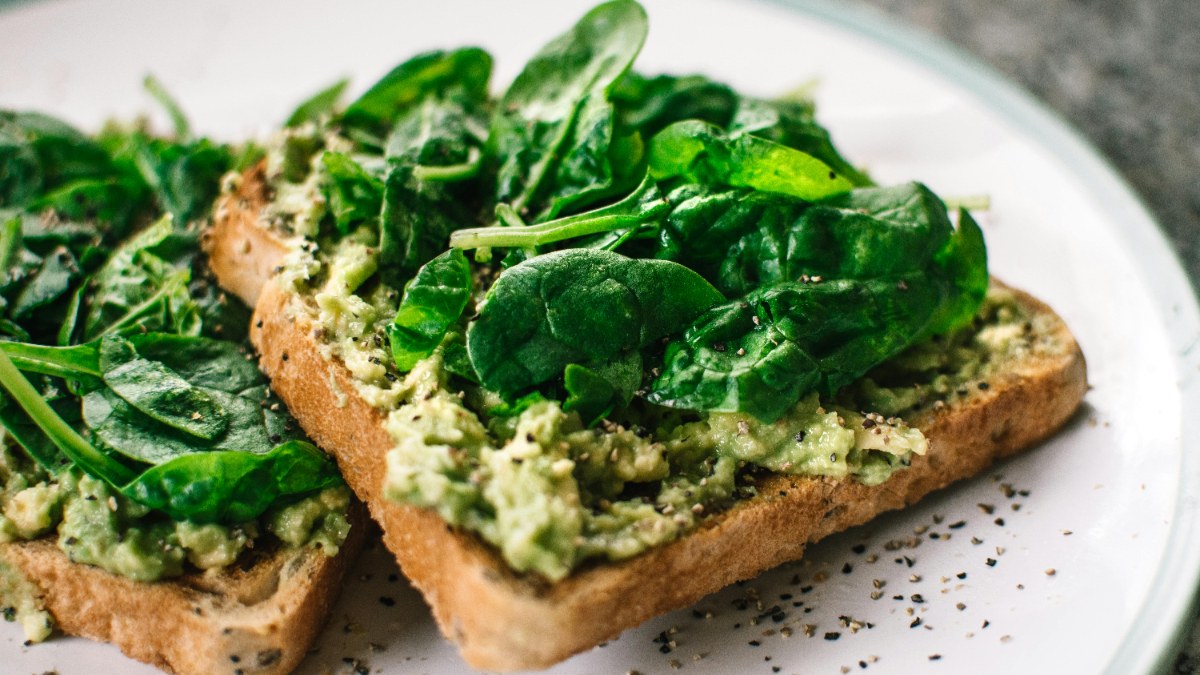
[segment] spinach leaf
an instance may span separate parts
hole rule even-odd
[[[607,97],[618,79],[624,74],[640,50],[647,32],[646,12],[633,0],[617,0],[594,7],[572,29],[548,43],[531,59],[501,99],[488,141],[489,151],[497,166],[497,200],[508,202],[520,214],[537,214],[537,219],[549,219],[621,189],[615,182],[619,172],[609,157],[614,151],[625,158],[621,166],[627,170],[636,154],[633,147],[614,138],[615,109]]]
[[[471,178],[478,172],[481,156],[481,148],[486,138],[486,120],[478,111],[484,106],[485,100],[473,100],[458,87],[443,93],[429,95],[400,119],[389,136],[385,150],[386,157],[414,165],[414,177],[420,181],[448,182]]]
[[[633,228],[655,221],[668,212],[670,207],[651,178],[647,175],[636,190],[619,202],[594,210],[530,226],[521,226],[476,228],[456,231],[450,235],[450,245],[457,248],[502,247],[530,248],[566,239]]]
[[[259,515],[282,497],[309,493],[342,484],[336,465],[310,442],[291,441],[260,455],[234,451],[213,452],[183,456],[151,468],[121,488],[122,493],[141,504],[165,512],[175,519],[202,522],[243,522]]]
[[[377,222],[382,208],[384,187],[383,181],[367,172],[356,162],[345,154],[334,152],[325,152],[321,160],[328,178],[326,192],[330,212],[333,217],[337,230],[343,235],[347,235],[360,224],[366,222]]]
[[[453,184],[418,180],[415,175],[416,166],[399,159],[389,160],[389,168],[385,184],[380,237],[381,276],[384,282],[393,287],[400,287],[423,265],[446,249],[446,243],[451,233],[473,221],[472,212]]]
[[[132,334],[128,339],[139,355],[149,360],[158,362],[176,373],[194,386],[220,390],[229,393],[239,393],[265,384],[265,379],[254,360],[247,360],[245,348],[232,342],[201,337],[192,337],[160,333]]]
[[[60,247],[44,259],[40,268],[28,281],[10,308],[10,315],[17,320],[23,319],[34,310],[55,301],[68,291],[71,285],[81,273],[74,257],[66,247]]]
[[[811,201],[847,191],[853,187],[852,183],[815,157],[780,144],[750,135],[730,136],[714,125],[698,120],[691,120],[672,124],[656,135],[650,142],[649,163],[651,176],[660,181],[678,177],[690,182],[753,188],[761,191],[785,194]]]
[[[215,145],[204,139],[184,145],[156,139],[139,142],[135,161],[142,177],[154,192],[160,207],[173,215],[178,223],[185,225],[206,216],[219,193],[220,179],[231,167],[232,159],[227,148]]]
[[[637,131],[642,138],[650,138],[665,127],[675,122],[692,119],[702,120],[726,129],[732,119],[739,100],[737,95],[727,86],[698,75],[680,77],[665,75],[649,78],[631,71],[623,76],[609,95],[617,111],[618,127],[626,132]]]
[[[190,269],[179,269],[159,256],[173,242],[171,217],[164,217],[129,240],[114,252],[106,263],[93,277],[94,288],[84,323],[83,340],[90,341],[107,332],[127,332],[142,327],[151,331],[167,331],[189,334],[199,333],[196,309],[187,292],[187,285],[191,278]]]
[[[478,319],[468,328],[467,343],[471,361],[484,386],[498,392],[514,392],[559,376],[569,363],[605,362],[630,350],[638,350],[684,326],[724,297],[692,270],[668,261],[632,259],[610,252],[587,249],[570,249],[537,257],[505,270],[490,290]]]
[[[561,406],[564,412],[577,411],[586,427],[611,413],[614,407],[613,399],[616,393],[615,388],[605,379],[591,370],[579,364],[568,364],[564,371],[564,383],[568,396]]]
[[[938,197],[918,182],[887,188],[861,188],[811,204],[790,196],[739,189],[725,189],[693,184],[681,186],[667,195],[673,209],[665,221],[654,255],[693,268],[728,296],[742,295],[762,285],[798,280],[805,275],[830,279],[892,276],[926,268],[954,230]]]
[[[977,310],[987,289],[986,254],[978,227],[968,216],[960,219],[959,230],[940,238],[939,247],[923,266],[899,262],[878,277],[869,277],[870,269],[858,270],[865,278],[786,282],[766,286],[703,314],[682,336],[667,346],[663,372],[646,398],[653,403],[690,409],[746,412],[770,422],[814,388],[830,395],[912,344],[965,323]],[[864,227],[859,240],[866,241],[889,226]],[[850,247],[848,255],[853,258],[859,252]]]
[[[470,297],[471,275],[468,263],[460,249],[451,249],[422,266],[414,278],[405,286],[403,298],[388,334],[397,369],[402,372],[411,371],[418,361],[429,356],[441,342],[450,326],[454,324],[462,314]]]
[[[55,444],[29,416],[21,406],[9,396],[0,394],[0,422],[8,432],[34,460],[51,473],[56,474],[69,467],[71,463]],[[78,402],[72,397],[61,397],[48,402],[50,406],[60,417],[78,422]]]
[[[787,98],[770,101],[743,97],[738,103],[733,119],[727,124],[730,135],[751,134],[802,151],[820,160],[857,187],[870,186],[874,184],[869,177],[845,161],[833,145],[829,132],[815,121],[815,107],[810,99]]]
[[[171,119],[174,127],[175,136],[177,141],[184,143],[190,140],[191,133],[190,124],[182,109],[158,79],[151,75],[147,75],[143,81],[144,88],[163,108]]]
[[[349,79],[345,78],[322,90],[300,104],[290,115],[284,125],[285,128],[297,127],[307,122],[316,122],[326,117],[332,117],[338,102],[349,83]]]
[[[435,51],[418,55],[393,69],[344,111],[341,122],[344,126],[358,128],[381,135],[385,134],[400,116],[427,96],[450,86],[461,87],[465,94],[475,100],[486,100],[492,62],[491,57],[481,49],[467,48],[449,52]]]
[[[443,360],[443,366],[446,371],[452,374],[463,378],[472,383],[479,384],[480,380],[471,363],[465,344],[455,341],[446,345]]]
[[[540,392],[536,390],[511,401],[505,401],[500,404],[489,409],[487,414],[497,417],[516,417],[535,404],[541,402],[550,400]]]
[[[100,364],[104,382],[115,394],[135,408],[158,422],[205,440],[211,440],[226,430],[230,422],[229,415],[211,396],[201,389],[193,386],[186,380],[159,362],[141,357],[130,342],[119,336],[110,334],[101,339]]]

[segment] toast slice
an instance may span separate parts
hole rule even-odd
[[[368,525],[364,507],[355,500],[347,515],[352,527],[337,555],[329,556],[314,547],[289,548],[278,544],[248,551],[232,565],[217,572],[202,572],[150,583],[137,582],[93,566],[74,563],[49,538],[0,545],[0,560],[29,584],[36,603],[54,616],[58,627],[66,633],[115,644],[127,656],[179,675],[283,675],[292,671],[306,655],[340,592],[344,575],[362,547]]]
[[[683,607],[733,582],[752,577],[783,562],[800,558],[808,544],[914,502],[928,493],[975,474],[998,459],[1019,452],[1048,437],[1072,415],[1087,390],[1085,359],[1066,326],[1045,304],[1016,290],[1017,302],[1034,317],[1042,336],[1064,346],[1053,355],[1029,354],[951,405],[922,408],[906,419],[929,439],[929,451],[880,485],[869,487],[855,481],[773,474],[758,483],[760,495],[707,519],[696,532],[623,562],[586,564],[558,583],[513,572],[495,550],[470,533],[451,527],[435,512],[391,502],[383,496],[387,453],[393,443],[382,427],[383,414],[356,396],[350,373],[340,362],[322,357],[307,312],[292,309],[306,300],[257,275],[278,265],[286,245],[257,223],[258,211],[267,201],[261,169],[246,172],[236,193],[222,198],[206,244],[218,281],[256,308],[250,335],[275,390],[314,440],[336,457],[347,481],[383,528],[383,540],[430,605],[442,633],[457,644],[465,660],[476,668],[505,671],[543,668],[589,648],[655,616]]]

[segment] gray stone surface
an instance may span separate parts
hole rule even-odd
[[[1121,172],[1149,206],[1173,242],[1195,285],[1200,278],[1200,0],[849,0],[871,6],[944,37],[985,60],[1052,107],[1087,136]],[[1200,624],[1195,624],[1168,672],[1189,675],[1200,672]]]

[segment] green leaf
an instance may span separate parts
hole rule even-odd
[[[34,344],[11,342],[0,342],[0,351],[4,352],[20,370],[34,372],[66,379],[87,380],[99,379],[101,375],[99,349],[98,343],[68,347],[63,346],[55,347]]]
[[[626,73],[609,95],[617,109],[619,127],[627,132],[636,131],[644,138],[650,138],[663,128],[675,122],[692,119],[702,120],[723,128],[730,123],[739,100],[737,95],[727,86],[698,75],[680,77],[665,75],[649,78],[632,71]]]
[[[474,221],[472,214],[455,188],[455,184],[418,181],[414,175],[415,166],[398,158],[390,159],[385,185],[380,237],[380,252],[382,280],[392,287],[400,287],[417,272],[419,268],[445,250],[449,234]]]
[[[534,391],[512,401],[505,401],[500,404],[489,409],[487,414],[497,417],[514,417],[518,416],[523,412],[537,403],[549,400],[540,391]]]
[[[211,440],[226,430],[230,423],[229,414],[203,389],[195,387],[161,363],[140,357],[130,342],[119,336],[109,334],[102,339],[100,350],[100,365],[105,384],[118,396],[138,410],[159,422],[205,440]]]
[[[475,100],[486,100],[492,62],[491,58],[485,51],[475,48],[466,48],[449,52],[435,51],[418,55],[393,69],[346,109],[341,119],[343,125],[384,134],[401,115],[428,95],[450,86],[461,87],[464,94]]]
[[[648,29],[645,11],[633,0],[617,0],[594,7],[572,29],[548,43],[530,60],[500,101],[487,144],[497,166],[497,200],[509,202],[518,213],[540,214],[538,219],[551,218],[611,193],[620,186],[614,185],[614,168],[608,154],[614,142],[614,108],[608,97],[618,79],[625,73],[641,49]]]
[[[366,222],[377,223],[382,209],[384,187],[383,181],[367,172],[357,163],[347,155],[335,152],[324,152],[321,160],[328,178],[326,190],[330,212],[334,218],[337,229],[343,235],[347,235],[360,224]]]
[[[468,328],[467,341],[471,361],[484,386],[498,392],[514,392],[559,376],[569,363],[605,362],[630,349],[637,350],[688,325],[700,313],[723,300],[723,296],[690,269],[667,261],[631,259],[610,252],[585,249],[570,249],[537,257],[505,270],[492,287],[478,319]]]
[[[41,267],[29,280],[10,308],[10,315],[17,320],[24,318],[35,310],[56,300],[68,291],[73,281],[79,276],[80,272],[77,262],[66,247],[60,247],[44,259]]]
[[[750,98],[741,98],[728,128],[730,135],[751,134],[799,150],[820,160],[858,188],[874,185],[869,177],[844,160],[833,144],[829,132],[815,121],[815,107],[811,100],[784,99],[769,101]]]
[[[495,227],[458,230],[450,235],[450,246],[468,249],[487,246],[529,248],[577,237],[632,228],[657,220],[670,210],[669,204],[663,197],[654,181],[647,175],[636,190],[617,203],[594,210],[531,226]]]
[[[261,514],[281,497],[309,493],[342,484],[342,480],[333,462],[313,445],[301,440],[280,445],[267,454],[257,455],[234,451],[187,455],[151,468],[123,487],[121,491],[136,502],[164,512],[176,519],[200,522],[243,522]]]
[[[563,412],[578,412],[585,426],[589,426],[597,420],[608,415],[614,407],[613,399],[616,393],[615,389],[608,381],[591,370],[578,364],[568,364],[564,371],[564,380],[565,388],[569,395],[563,403]]]
[[[246,349],[228,341],[160,333],[132,334],[128,339],[139,355],[149,360],[159,362],[195,386],[215,389],[229,393],[239,393],[265,384],[265,378],[259,369],[255,360],[246,358]]]
[[[189,121],[178,104],[161,83],[152,75],[147,75],[144,79],[143,84],[146,91],[161,105],[171,118],[174,128],[175,137],[178,142],[185,143],[189,141],[191,133]]]
[[[451,249],[422,266],[415,277],[405,286],[404,295],[389,331],[389,338],[397,369],[402,372],[411,371],[418,361],[431,355],[444,338],[447,330],[459,319],[470,297],[471,277],[469,265],[459,249]]]
[[[752,188],[760,191],[780,193],[812,201],[850,190],[854,185],[817,158],[786,146],[750,135],[728,136],[717,126],[701,121],[693,120],[672,124],[656,135],[650,142],[649,163],[651,175],[658,181],[679,177],[691,182]]]
[[[289,128],[299,126],[307,122],[316,122],[324,118],[332,116],[340,99],[342,94],[350,82],[349,78],[343,78],[329,87],[318,92],[303,102],[293,111],[284,124],[284,128]]]
[[[8,433],[44,468],[54,474],[59,473],[71,465],[70,461],[15,400],[6,395],[0,395],[0,422]],[[56,399],[48,404],[61,417],[78,419],[78,403],[73,397]]]

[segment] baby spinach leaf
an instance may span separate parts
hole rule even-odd
[[[414,177],[422,181],[431,180],[443,182],[472,178],[479,169],[482,145],[486,139],[486,118],[477,113],[484,102],[470,99],[459,86],[439,94],[430,94],[401,118],[388,138],[385,154],[388,158],[414,165]]]
[[[65,294],[80,273],[77,262],[66,247],[60,247],[44,259],[40,268],[28,281],[10,308],[10,315],[17,320],[24,318],[36,309],[53,302]]]
[[[751,134],[802,151],[820,160],[857,187],[870,186],[874,184],[869,177],[845,161],[833,145],[829,132],[815,121],[815,107],[810,99],[782,99],[770,101],[750,98],[740,98],[733,119],[727,124],[730,135]]]
[[[360,224],[366,222],[377,222],[382,208],[384,188],[383,181],[367,172],[357,163],[347,155],[335,152],[325,152],[321,159],[328,180],[326,191],[330,212],[333,217],[338,231],[343,235],[347,235]]]
[[[381,135],[385,134],[400,116],[431,93],[437,92],[449,86],[461,87],[465,94],[475,100],[486,100],[488,83],[493,59],[484,51],[476,48],[465,48],[449,52],[437,51],[420,54],[393,69],[358,99],[349,105],[342,115],[341,122],[345,126],[358,128]]]
[[[236,394],[264,384],[265,380],[255,361],[247,359],[245,348],[229,341],[162,333],[132,334],[128,339],[139,355],[149,360],[159,362],[193,385]]]
[[[211,440],[228,428],[230,420],[225,410],[205,391],[192,385],[160,362],[140,357],[130,342],[119,336],[110,334],[102,339],[100,349],[100,366],[105,384],[118,396],[138,410],[155,420],[171,427],[205,440]]]
[[[56,474],[69,467],[71,463],[55,444],[30,417],[20,405],[8,395],[0,395],[0,422],[8,433],[25,449],[27,453],[45,469]],[[62,418],[78,422],[78,402],[72,397],[63,397],[48,402],[49,406]]]
[[[709,307],[724,300],[720,293],[690,269],[667,261],[632,259],[610,252],[585,249],[570,249],[537,257],[505,270],[490,290],[478,319],[468,328],[467,341],[471,361],[484,386],[498,392],[514,392],[559,376],[569,363],[605,362],[629,350],[637,350],[682,328]]]
[[[389,160],[389,169],[385,183],[384,200],[381,222],[380,243],[381,270],[383,281],[393,287],[400,287],[423,265],[446,249],[446,243],[450,234],[473,220],[471,212],[452,184],[417,180],[414,174],[416,166],[399,159]]]
[[[568,364],[564,371],[564,383],[568,396],[561,406],[564,412],[578,412],[585,426],[589,426],[595,421],[608,415],[614,408],[613,399],[616,393],[615,388],[605,379],[591,370],[579,364]]]
[[[422,266],[415,276],[405,287],[403,297],[394,320],[389,329],[389,338],[397,369],[402,372],[411,371],[418,361],[429,356],[441,342],[450,326],[459,319],[470,297],[471,281],[470,267],[460,249],[451,249]]]
[[[124,487],[122,492],[139,503],[165,512],[175,519],[203,522],[243,522],[262,513],[281,497],[308,493],[341,484],[342,480],[333,462],[312,444],[301,441],[294,441],[280,445],[264,456],[232,451],[187,455],[151,468]]]
[[[343,78],[329,87],[315,94],[297,106],[288,118],[284,125],[285,128],[297,127],[307,122],[317,122],[323,118],[332,116],[340,99],[342,94],[351,81],[347,78]]]
[[[614,144],[614,109],[607,97],[617,81],[629,67],[640,50],[647,32],[646,12],[633,0],[617,0],[594,7],[572,29],[548,43],[530,60],[500,101],[487,144],[497,166],[497,200],[509,202],[518,213],[540,214],[537,219],[552,218],[614,191],[614,168],[609,156]]]
[[[860,278],[776,283],[706,312],[676,341],[667,346],[664,369],[646,399],[662,405],[703,410],[742,411],[770,421],[814,388],[829,395],[916,342],[964,324],[975,314],[987,289],[986,254],[977,225],[967,215],[952,234],[942,231],[945,210],[926,202],[909,221],[880,209],[881,219],[849,210],[822,232],[830,238],[814,238],[825,245],[812,247],[814,263]],[[856,267],[856,260],[879,254],[885,244],[906,255],[897,261],[879,260],[879,267]],[[892,197],[908,194],[923,199],[927,190],[918,185],[889,189]],[[887,193],[881,189],[862,190],[869,202]],[[898,203],[912,205],[906,198]]]
[[[739,100],[737,95],[727,86],[698,75],[681,77],[665,75],[649,78],[630,70],[620,79],[610,94],[610,98],[617,110],[618,127],[626,132],[636,131],[644,138],[650,138],[663,128],[675,122],[692,119],[702,120],[723,128],[729,125]]]
[[[450,235],[450,246],[458,248],[469,249],[487,246],[500,247],[530,248],[566,239],[632,228],[657,220],[668,212],[670,207],[651,178],[647,175],[635,191],[617,203],[594,210],[530,226],[493,227],[458,230]]]
[[[465,345],[460,342],[451,342],[446,345],[443,360],[443,366],[446,371],[476,384],[480,383],[479,378],[472,365]]]
[[[491,408],[487,411],[489,415],[500,417],[515,417],[519,415],[523,412],[537,403],[550,400],[539,391],[534,391],[511,401],[505,401],[498,405]]]
[[[698,120],[689,120],[670,125],[651,139],[649,157],[650,174],[658,181],[678,177],[690,182],[752,188],[756,190],[784,194],[812,201],[847,191],[854,186],[850,181],[838,175],[825,163],[810,155],[777,143],[750,135],[730,136],[714,125]]]
[[[98,343],[68,347],[52,347],[42,345],[4,341],[0,343],[0,351],[5,352],[15,365],[23,371],[34,372],[60,378],[80,380],[99,386],[101,374]]]
[[[173,241],[171,217],[164,217],[122,245],[93,277],[94,288],[84,323],[83,339],[89,342],[104,333],[128,331],[143,325],[146,330],[191,333],[199,332],[196,309],[187,292],[191,274],[189,269],[178,269],[156,253],[165,253]]]

